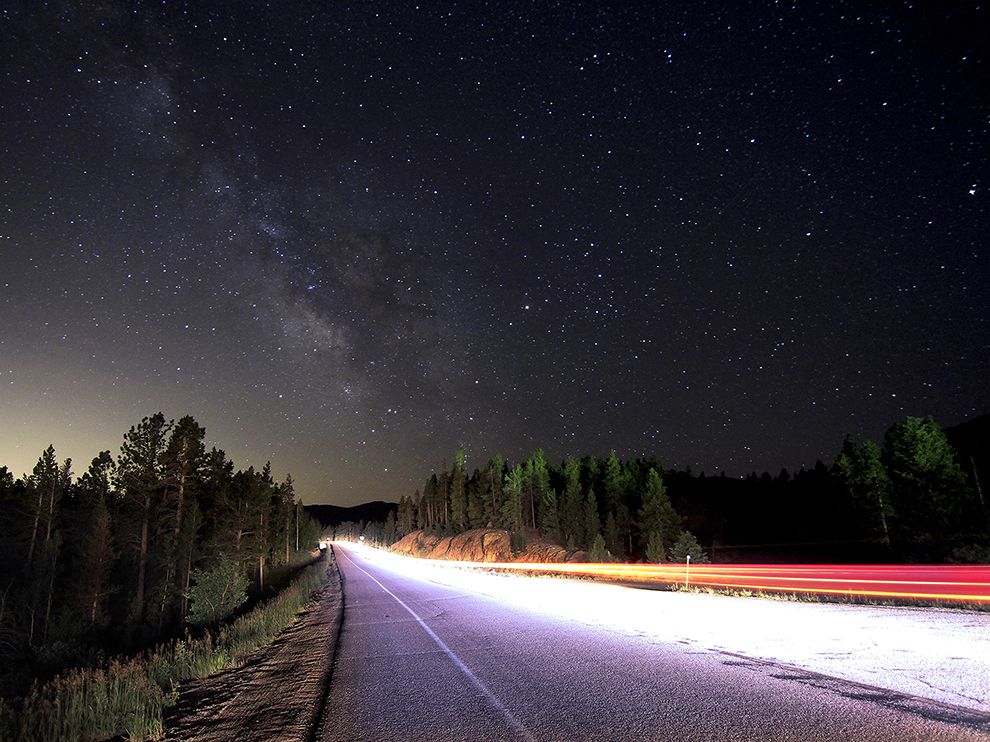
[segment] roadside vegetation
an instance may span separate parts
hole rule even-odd
[[[186,680],[205,677],[221,670],[240,665],[249,654],[272,641],[277,634],[289,626],[327,578],[328,558],[320,558],[302,570],[284,590],[228,624],[201,634],[167,642],[133,658],[111,660],[96,667],[74,669],[32,688],[16,710],[9,705],[0,705],[0,738],[28,742],[60,740],[96,740],[119,736],[132,740],[155,738],[163,733],[163,711],[177,700],[179,685]]]
[[[0,467],[0,695],[4,708],[19,708],[21,701],[58,675],[61,683],[83,683],[70,669],[100,667],[129,679],[95,684],[112,694],[118,682],[134,689],[142,673],[126,660],[108,664],[107,657],[136,656],[184,639],[190,630],[197,636],[267,600],[287,585],[316,546],[321,530],[296,496],[291,475],[277,482],[268,464],[238,470],[222,449],[206,446],[206,431],[190,415],[173,422],[160,413],[142,419],[124,434],[118,455],[100,451],[77,479],[70,459],[59,460],[53,445],[44,449],[31,473],[16,478],[6,467]]]

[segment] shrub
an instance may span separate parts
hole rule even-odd
[[[684,530],[681,534],[671,549],[671,559],[676,562],[685,561],[689,554],[692,562],[700,564],[709,563],[710,560],[702,549],[695,536],[688,531]]]
[[[968,544],[968,545],[957,547],[950,553],[946,560],[948,563],[965,564],[990,564],[990,546],[986,546],[978,544]]]
[[[606,547],[604,537],[599,533],[595,538],[591,546],[588,557],[590,562],[607,562],[611,561],[610,555]]]
[[[190,611],[186,621],[192,625],[215,625],[232,615],[247,599],[248,580],[233,561],[223,558],[211,569],[193,569],[191,575],[192,584],[186,596],[190,599]]]
[[[647,562],[654,563],[662,563],[666,561],[666,556],[663,544],[662,532],[658,529],[650,532],[645,554]]]

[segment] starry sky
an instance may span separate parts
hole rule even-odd
[[[887,426],[911,413],[953,424],[990,411],[988,144],[990,140],[989,9],[979,2],[412,2],[15,2],[0,7],[0,464],[27,473],[48,442],[81,473],[100,449],[118,450],[122,433],[146,414],[193,415],[240,467],[271,460],[276,478],[291,472],[305,501],[350,504],[408,494],[462,445],[472,467],[498,451],[515,460],[542,446],[554,462],[567,454],[657,455],[665,465],[734,475],[831,461],[846,432],[879,440]]]

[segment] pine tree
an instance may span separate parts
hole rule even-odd
[[[162,457],[169,494],[173,496],[175,511],[173,530],[176,539],[181,529],[184,505],[188,489],[196,484],[202,459],[205,454],[204,440],[206,431],[190,416],[183,416],[172,429],[170,438]]]
[[[398,532],[396,514],[394,511],[389,511],[384,522],[383,534],[385,539],[386,545],[390,545],[394,543],[398,540],[397,535]]]
[[[909,542],[944,534],[953,523],[966,495],[966,481],[962,471],[955,459],[954,451],[939,426],[930,418],[907,417],[903,422],[894,425],[885,434],[883,456],[892,485],[892,492],[899,530]]]
[[[415,518],[414,523],[415,528],[412,530],[423,530],[427,527],[426,518],[426,508],[424,498],[420,495],[419,490],[416,490],[413,497],[412,510]]]
[[[468,524],[470,528],[483,528],[487,522],[485,510],[485,497],[482,491],[482,473],[476,469],[468,480],[466,487],[466,493],[468,512]]]
[[[133,542],[136,550],[137,572],[131,615],[137,623],[145,617],[148,559],[152,544],[152,524],[162,505],[165,475],[161,460],[172,423],[166,422],[163,414],[159,412],[150,417],[146,417],[136,426],[132,426],[124,438],[116,470],[117,487],[124,499],[125,506],[134,518],[137,534]]]
[[[590,562],[599,563],[608,562],[612,560],[606,547],[605,539],[600,532],[595,537],[591,545],[588,557]]]
[[[667,494],[662,478],[656,469],[652,468],[648,471],[646,486],[642,499],[643,503],[639,513],[639,524],[640,532],[644,541],[644,546],[648,545],[648,541],[656,533],[661,538],[664,552],[668,551],[672,548],[680,533],[683,522],[674,509]]]
[[[191,581],[191,573],[193,566],[202,555],[203,543],[200,537],[200,532],[204,521],[199,500],[193,499],[187,503],[177,546],[180,561],[176,573],[179,577],[179,606],[178,611],[180,620],[184,620],[188,613],[189,606],[188,593]]]
[[[274,481],[271,472],[271,464],[269,460],[265,465],[257,478],[257,499],[256,506],[258,523],[253,541],[253,547],[256,554],[257,564],[258,585],[261,591],[265,591],[265,576],[267,566],[271,559],[273,540],[273,518],[276,502]]]
[[[177,610],[183,612],[187,604],[183,596],[190,580],[189,570],[192,564],[195,533],[184,527],[184,518],[189,508],[188,501],[195,496],[201,479],[201,468],[205,454],[205,430],[189,415],[180,419],[174,426],[161,458],[164,475],[163,508],[167,513],[166,518],[171,520],[171,533],[166,532],[160,535],[163,564],[165,573],[159,586],[159,625],[163,625],[168,613]]]
[[[615,450],[611,450],[604,464],[602,474],[602,484],[604,499],[605,513],[616,513],[622,504],[622,471]]]
[[[560,521],[561,529],[568,542],[579,543],[584,543],[584,524],[580,478],[580,464],[574,457],[568,456],[562,467],[563,488],[560,506]]]
[[[549,477],[548,464],[542,449],[537,449],[527,462],[524,471],[524,517],[528,525],[534,528],[538,528],[537,513],[537,503],[549,486]]]
[[[483,520],[486,525],[493,526],[498,523],[503,501],[502,483],[504,479],[505,461],[499,454],[488,461],[484,474],[484,490],[483,497],[484,503]]]
[[[621,465],[614,450],[611,450],[604,464],[602,474],[602,485],[604,497],[606,524],[605,538],[609,549],[616,555],[623,553],[625,549],[624,541],[629,540],[631,533],[631,522],[628,509],[624,501],[626,492],[626,478]],[[609,523],[609,515],[612,519],[610,527]]]
[[[45,643],[52,602],[54,595],[54,583],[57,572],[61,545],[61,533],[56,529],[47,540],[41,542],[30,572],[27,588],[29,624],[27,640],[30,645]]]
[[[83,503],[84,507],[92,507],[101,501],[106,505],[111,497],[115,468],[115,464],[110,451],[101,451],[91,462],[89,468],[80,478],[77,484],[76,491]]]
[[[671,560],[675,562],[681,562],[686,561],[687,556],[690,555],[692,563],[699,564],[708,563],[710,560],[701,547],[694,535],[690,532],[685,530],[680,535],[674,544],[670,552]]]
[[[439,532],[444,535],[449,534],[450,528],[450,475],[446,469],[446,463],[439,476],[436,494],[438,499],[437,512],[440,527]]]
[[[62,536],[57,523],[61,501],[71,483],[71,459],[66,459],[62,466],[58,465],[54,448],[50,445],[40,457],[28,482],[28,501],[32,526],[28,557],[24,565],[29,619],[28,643],[32,645],[38,638],[43,645],[47,640],[50,620],[55,598],[55,587],[61,554]]]
[[[617,555],[621,553],[623,549],[623,536],[615,516],[615,512],[607,512],[604,529],[604,536],[606,545],[610,552]]]
[[[289,564],[291,560],[290,548],[292,541],[293,522],[297,507],[294,484],[291,474],[287,474],[283,483],[277,486],[277,497],[282,520],[282,525],[284,540],[284,564]]]
[[[584,526],[583,539],[582,544],[589,548],[599,534],[600,536],[601,526],[598,511],[598,507],[597,498],[594,489],[589,488],[586,494],[583,506]]]
[[[858,531],[866,538],[876,539],[885,546],[890,547],[890,536],[888,521],[894,514],[890,502],[891,483],[881,459],[881,450],[873,441],[864,441],[858,448],[848,434],[844,440],[842,450],[836,458],[832,468],[833,474],[847,491],[857,520]]]
[[[110,619],[106,609],[107,599],[117,590],[111,583],[111,574],[117,556],[113,547],[110,515],[104,499],[100,498],[94,505],[89,516],[82,543],[76,546],[80,561],[84,568],[80,570],[75,581],[77,610],[79,615],[90,628],[104,627]]]
[[[580,478],[581,482],[582,492],[586,494],[591,488],[597,488],[599,484],[600,464],[598,458],[591,456],[586,456],[581,459],[581,474]]]
[[[504,499],[500,516],[500,522],[503,528],[516,533],[521,533],[523,528],[523,498],[524,474],[522,466],[518,464],[505,476],[503,491]]]
[[[402,495],[400,499],[397,514],[397,537],[401,538],[414,530],[413,526],[414,517],[412,499]]]
[[[548,486],[544,491],[540,504],[540,532],[551,541],[558,542],[561,538],[559,523],[556,491],[553,488]]]
[[[647,562],[654,563],[664,563],[666,560],[666,550],[665,552],[662,533],[658,530],[654,530],[649,532],[645,553]]]
[[[454,462],[449,479],[450,523],[454,532],[459,534],[468,528],[468,512],[465,488],[465,455],[463,449],[458,449],[455,454]]]
[[[425,508],[424,523],[423,528],[428,532],[438,532],[441,521],[438,512],[438,506],[440,499],[438,478],[434,472],[428,480],[424,488],[423,495],[423,504]]]
[[[114,472],[114,461],[109,451],[102,451],[92,460],[88,469],[79,479],[74,489],[76,500],[75,527],[68,538],[74,555],[67,575],[72,612],[80,624],[92,628],[103,627],[108,620],[107,602],[110,596],[117,591],[110,583],[112,570],[118,556],[115,550],[113,536],[113,522],[108,506],[113,496],[112,483]]]
[[[29,508],[31,513],[32,526],[25,568],[30,569],[33,562],[39,537],[44,530],[50,539],[51,521],[47,516],[48,510],[45,503],[55,500],[60,484],[59,469],[53,445],[49,445],[42,454],[34,468],[33,472],[27,483]]]

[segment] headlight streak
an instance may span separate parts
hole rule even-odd
[[[814,594],[867,598],[936,601],[950,603],[973,603],[990,604],[990,565],[776,565],[754,564],[728,565],[690,564],[690,583],[691,587],[707,587],[766,592]],[[421,560],[450,567],[545,574],[558,574],[657,585],[684,585],[686,569],[683,564],[521,563]]]
[[[770,592],[786,592],[895,599],[990,603],[990,567],[984,566],[827,565],[690,565],[690,585]],[[686,572],[685,565],[583,564],[519,564],[513,563],[483,564],[461,562],[463,566],[572,575],[651,584],[683,584]]]
[[[400,595],[403,579],[431,582],[455,589],[459,594],[441,593],[438,601],[479,594],[504,603],[538,621],[564,620],[641,641],[685,646],[690,651],[716,651],[777,663],[867,685],[990,713],[990,612],[821,602],[748,599],[696,592],[639,589],[625,574],[634,568],[646,582],[661,573],[660,583],[683,582],[684,565],[557,564],[456,562],[409,557],[354,543],[341,543],[358,558],[397,577]],[[938,595],[948,609],[986,601],[990,567],[871,565],[692,565],[691,582],[694,586],[696,569],[705,571],[712,582],[744,584],[747,591],[770,575],[795,579],[825,578],[879,598],[901,599],[906,594]],[[532,579],[554,574],[599,576],[596,580]],[[765,589],[795,593],[793,580]],[[442,615],[444,603],[423,602]],[[832,594],[849,595],[850,591],[833,586]],[[824,589],[815,583],[813,593]],[[946,595],[964,596],[954,601]]]

